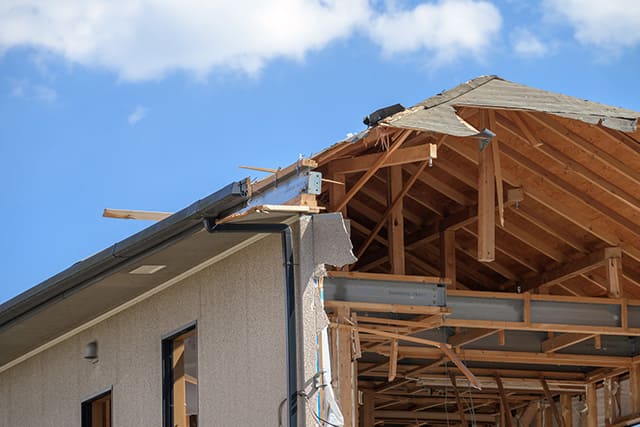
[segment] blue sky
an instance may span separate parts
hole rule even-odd
[[[347,133],[363,130],[362,117],[375,109],[398,102],[408,105],[481,74],[497,74],[512,81],[640,111],[637,77],[640,73],[640,4],[635,0],[595,0],[487,1],[247,0],[238,2],[65,0],[49,1],[4,0],[0,6],[0,220],[3,228],[0,244],[0,303],[149,224],[144,222],[101,218],[103,207],[174,211],[249,173],[238,165],[282,167],[344,138]]]

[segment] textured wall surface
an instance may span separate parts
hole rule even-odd
[[[284,289],[280,236],[270,236],[199,272],[181,282],[98,324],[0,374],[0,427],[79,427],[81,400],[113,386],[113,425],[117,427],[140,426],[159,427],[162,419],[161,364],[161,337],[195,320],[198,324],[198,350],[200,426],[254,426],[277,425],[277,407],[286,396],[286,379],[284,313]],[[82,358],[84,344],[97,339],[99,347],[99,362],[91,363]]]

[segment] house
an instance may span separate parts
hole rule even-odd
[[[640,420],[640,132],[636,129],[640,113],[531,88],[492,76],[484,75],[408,108],[397,105],[376,111],[365,118],[369,129],[257,182],[241,181],[230,185],[59,274],[0,306],[0,426],[53,426],[260,426],[264,425],[425,426],[632,425]]]

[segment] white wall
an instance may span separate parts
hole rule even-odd
[[[80,406],[83,399],[113,385],[113,420],[116,427],[143,426],[160,427],[162,418],[161,363],[161,337],[195,320],[198,321],[200,426],[250,426],[277,425],[277,407],[286,396],[286,371],[284,319],[284,290],[280,236],[273,235],[266,238],[136,305],[0,374],[0,427],[71,427],[80,425]],[[84,344],[97,339],[99,347],[99,362],[92,364],[82,358]]]

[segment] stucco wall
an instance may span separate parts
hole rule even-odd
[[[0,427],[41,427],[80,426],[80,407],[82,399],[113,386],[113,424],[118,427],[139,426],[160,427],[162,418],[161,397],[161,341],[163,336],[195,320],[198,324],[200,426],[254,426],[277,425],[277,407],[286,395],[286,380],[283,277],[280,236],[273,235],[266,238],[134,306],[0,374]],[[99,362],[92,364],[82,358],[84,344],[97,339],[99,346]]]

